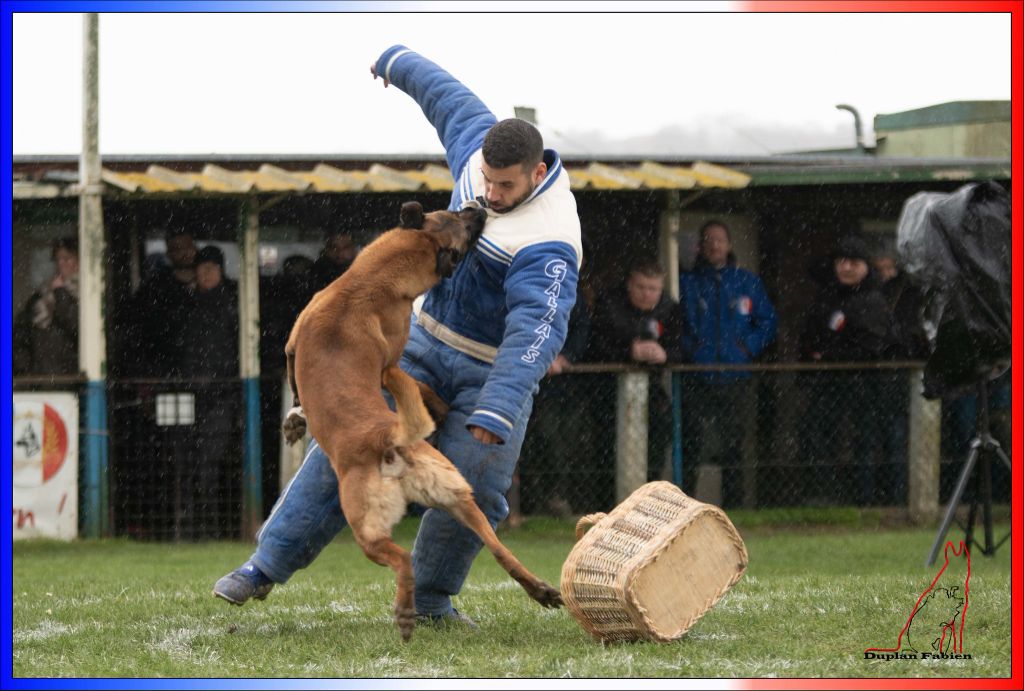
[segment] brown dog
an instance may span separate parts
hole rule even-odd
[[[316,295],[297,318],[285,350],[295,405],[283,427],[291,444],[308,428],[329,458],[338,478],[341,505],[357,542],[371,561],[392,567],[397,576],[395,615],[403,640],[409,640],[414,624],[414,582],[410,554],[392,542],[391,532],[411,501],[445,510],[477,534],[499,562],[529,595],[547,608],[562,605],[559,591],[530,573],[500,541],[473,499],[472,489],[449,460],[424,440],[436,429],[425,402],[438,418],[448,409],[432,389],[408,376],[398,365],[409,334],[412,301],[450,273],[480,235],[486,214],[473,208],[460,212],[436,211],[425,215],[418,202],[408,202],[401,208],[401,224],[366,247],[342,276]],[[382,384],[394,397],[397,413],[390,410],[381,391]]]

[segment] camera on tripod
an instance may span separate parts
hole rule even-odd
[[[991,556],[1009,536],[994,543],[992,525],[991,463],[993,456],[1009,467],[1011,462],[990,433],[987,383],[1006,372],[1011,362],[1011,220],[1009,193],[992,181],[965,185],[950,194],[922,192],[906,200],[898,223],[897,247],[904,269],[923,293],[923,326],[929,342],[929,354],[924,373],[924,396],[928,398],[955,397],[977,390],[976,434],[926,564],[933,564],[970,480],[975,480],[965,531],[965,544],[972,548],[974,522],[980,507],[983,515],[985,538],[982,554]],[[980,468],[980,477],[973,475]]]

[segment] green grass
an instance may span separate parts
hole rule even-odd
[[[863,660],[865,647],[891,647],[916,600],[938,570],[923,565],[935,531],[867,529],[859,518],[809,532],[760,528],[738,517],[751,559],[746,576],[682,640],[669,644],[646,643],[604,646],[591,640],[565,610],[549,611],[534,605],[485,552],[478,558],[456,605],[479,622],[481,631],[417,629],[411,642],[403,645],[391,620],[392,573],[367,561],[346,532],[311,566],[262,601],[236,609],[210,596],[213,581],[248,557],[250,546],[234,543],[167,545],[123,541],[21,542],[14,544],[13,672],[16,677],[914,677],[1002,677],[1010,674],[1010,547],[1006,545],[993,557],[974,556],[963,648],[973,659],[941,662]],[[555,584],[572,543],[572,523],[536,519],[502,538],[540,576]],[[401,543],[410,546],[416,523],[405,521],[397,532]]]

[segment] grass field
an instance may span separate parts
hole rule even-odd
[[[910,611],[939,568],[923,567],[935,530],[880,529],[860,520],[812,529],[782,530],[751,517],[737,520],[750,552],[750,567],[738,585],[679,642],[604,646],[591,640],[565,610],[549,611],[534,605],[485,552],[480,555],[455,605],[478,621],[481,631],[417,629],[410,644],[402,644],[390,617],[394,583],[391,572],[367,562],[346,531],[311,567],[274,591],[266,601],[235,608],[210,596],[213,581],[248,557],[250,546],[234,543],[172,545],[109,541],[65,543],[25,542],[14,544],[13,672],[16,677],[658,677],[1004,677],[1010,675],[1010,546],[991,557],[974,556],[962,646],[971,660],[864,660],[865,647],[893,647]],[[502,537],[532,570],[555,584],[572,543],[572,523],[535,519]],[[411,546],[415,522],[400,525],[399,542]]]

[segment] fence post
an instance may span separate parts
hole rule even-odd
[[[617,376],[616,445],[616,503],[621,503],[636,489],[646,483],[647,475],[649,374],[645,371],[620,372]]]
[[[82,153],[80,158],[79,245],[80,266],[79,309],[79,365],[87,379],[85,394],[86,404],[84,445],[85,487],[82,523],[85,536],[93,538],[109,535],[109,522],[108,429],[106,388],[107,370],[104,305],[106,284],[105,261],[105,237],[102,208],[102,166],[99,148],[98,84],[99,80],[98,13],[84,14],[83,29],[83,90]]]
[[[262,520],[262,473],[259,375],[260,371],[259,350],[260,321],[259,310],[259,271],[258,254],[259,232],[259,209],[255,198],[242,200],[238,242],[241,253],[241,267],[239,281],[239,336],[240,376],[243,388],[244,432],[242,504],[242,537],[253,540]]]
[[[937,517],[939,509],[939,486],[941,405],[938,400],[926,400],[922,394],[923,368],[910,369],[908,376],[909,395],[908,486],[908,512],[911,520],[918,523],[931,522]]]

